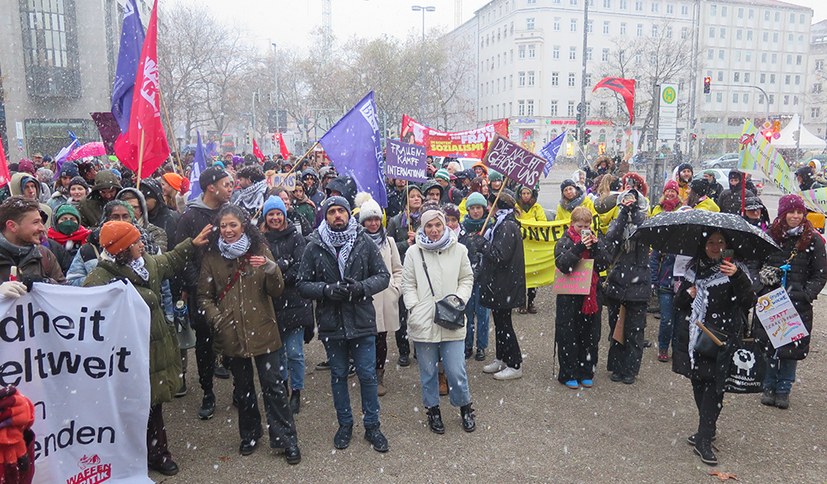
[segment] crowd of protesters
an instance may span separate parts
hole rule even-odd
[[[481,371],[500,381],[521,378],[523,360],[511,313],[537,313],[536,288],[527,288],[521,224],[557,220],[569,224],[553,251],[558,270],[570,274],[582,259],[595,259],[588,295],[557,295],[554,343],[559,365],[557,380],[570,389],[593,387],[601,338],[603,305],[608,312],[608,369],[611,381],[634,385],[642,362],[647,303],[653,296],[659,309],[658,359],[690,378],[699,414],[698,431],[687,439],[705,464],[717,463],[712,447],[722,397],[716,365],[692,349],[695,318],[726,335],[749,329],[764,345],[771,364],[760,403],[787,409],[798,361],[807,357],[809,337],[775,350],[750,310],[757,296],[774,289],[757,278],[763,267],[787,267],[783,283],[808,330],[812,329],[813,303],[827,280],[824,240],[809,221],[803,200],[795,194],[782,197],[773,221],[746,174],[733,170],[724,189],[711,171],[696,179],[692,165],[681,164],[652,203],[645,180],[618,160],[602,157],[562,182],[560,202],[552,216],[537,203],[539,186],[519,186],[480,163],[468,169],[448,158],[439,169],[429,160],[430,179],[422,185],[387,179],[387,208],[382,208],[369,193],[359,193],[355,179],[337,173],[327,158],[262,160],[226,154],[189,182],[189,158],[172,161],[149,178],[138,181],[130,170],[89,159],[53,166],[44,158],[12,165],[13,176],[0,194],[0,297],[16,297],[31,289],[32,282],[96,286],[120,279],[132,282],[151,310],[152,393],[147,433],[148,467],[165,475],[177,474],[163,423],[163,403],[187,394],[187,350],[179,350],[174,324],[176,309],[187,311],[195,334],[195,358],[201,397],[198,418],[212,419],[216,406],[213,378],[233,378],[232,402],[237,408],[241,456],[253,454],[264,434],[253,375],[255,370],[261,388],[270,447],[282,450],[288,464],[302,461],[294,415],[301,411],[306,365],[303,346],[318,337],[328,358],[315,368],[330,371],[332,398],[338,425],[331,441],[337,450],[349,447],[354,424],[348,377],[358,377],[365,440],[379,453],[390,449],[380,423],[380,399],[395,383],[386,379],[389,333],[393,333],[399,367],[408,367],[415,356],[430,431],[445,433],[439,395],[448,395],[466,432],[474,431],[477,423],[465,360],[487,361],[491,319],[496,351]],[[630,237],[647,218],[688,209],[735,213],[768,234],[783,250],[766,261],[721,261],[728,242],[725,232],[710,231],[687,271],[676,274],[676,255],[657,252]],[[451,294],[464,303],[465,325],[447,328],[435,320],[435,304]],[[802,189],[818,184],[812,171],[795,172]],[[272,183],[277,174],[292,174],[292,181]],[[20,273],[16,281],[8,277],[13,266]],[[202,193],[192,198],[193,183]]]

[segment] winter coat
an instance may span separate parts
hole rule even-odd
[[[316,209],[310,201],[308,197],[305,201],[298,201],[294,199],[293,204],[293,208],[298,215],[301,216],[308,225],[312,226],[315,221]]]
[[[205,226],[212,223],[217,215],[220,208],[213,209],[203,203],[203,195],[187,203],[187,210],[181,216],[177,228],[175,242],[177,243],[189,237],[196,237]],[[196,248],[180,275],[182,277],[183,287],[191,293],[195,292],[197,285],[201,267],[201,262],[204,252],[204,248]]]
[[[737,215],[741,213],[742,198],[740,189],[733,191],[729,189],[722,191],[717,200],[717,204],[719,207],[721,212],[735,214]],[[755,194],[751,190],[746,190],[746,197],[755,197]]]
[[[301,327],[313,328],[312,302],[301,297],[296,286],[298,271],[306,245],[305,239],[294,225],[287,225],[286,230],[265,232],[264,236],[268,243],[271,252],[281,271],[284,282],[284,289],[280,296],[272,299],[277,321],[282,335],[286,332]]]
[[[814,233],[809,246],[803,251],[798,251],[790,262],[791,268],[787,275],[787,292],[807,331],[812,335],[813,317],[813,303],[827,282],[827,256],[825,256],[825,243],[820,234]],[[769,354],[775,354],[782,359],[803,360],[808,355],[811,335],[798,341],[787,344],[776,351],[771,344],[762,324],[756,317],[753,322],[753,332],[756,338],[764,344],[765,348]],[[801,236],[784,238],[780,244],[782,251],[775,253],[768,257],[764,264],[766,266],[779,267],[787,262]],[[777,288],[762,285],[759,291],[759,297]]]
[[[321,240],[317,230],[310,235],[299,270],[297,286],[302,297],[316,301],[316,315],[319,339],[327,338],[333,340],[352,339],[376,334],[376,316],[373,304],[373,296],[388,287],[390,280],[390,275],[383,261],[378,248],[362,228],[357,227],[357,236],[345,267],[345,277],[354,279],[363,285],[365,296],[357,300],[334,301],[324,296],[324,289],[326,285],[345,282],[339,270],[335,254],[331,253]]]
[[[523,243],[520,227],[512,212],[505,219],[495,231],[491,240],[482,251],[482,259],[479,273],[480,301],[482,306],[491,309],[510,309],[524,306],[526,293],[525,265]],[[492,227],[496,220],[492,217]]]
[[[230,260],[224,258],[216,247],[206,251],[202,260],[197,296],[198,306],[212,330],[218,350],[223,356],[249,358],[277,351],[282,345],[271,298],[278,298],[282,293],[284,284],[281,272],[277,267],[272,274],[267,274],[262,267],[252,268],[247,261],[247,256],[258,255],[273,261],[273,255],[267,247],[262,246],[256,253],[249,252],[244,256]],[[242,272],[234,284],[227,290],[228,285],[238,271]],[[226,290],[225,296],[219,302],[218,297]]]
[[[114,188],[119,191],[122,187],[118,178],[115,174],[110,171],[101,171],[95,175],[95,182],[88,196],[79,203],[78,208],[81,215],[81,224],[87,227],[95,227],[99,224],[103,211],[103,207],[107,202],[100,198],[100,190]]]
[[[479,277],[479,270],[482,259],[482,252],[486,243],[484,237],[473,231],[469,231],[463,224],[460,228],[460,233],[458,237],[458,242],[466,247],[469,260],[476,279]]]
[[[398,252],[399,252],[401,260],[404,262],[406,252],[409,248],[408,241],[408,218],[405,210],[404,210],[395,216],[388,219],[386,231],[387,235],[395,240]],[[418,225],[419,217],[413,218],[414,222],[411,228],[414,232],[418,229],[419,223]]]
[[[451,232],[451,240],[447,248],[440,251],[428,251],[421,247],[418,240],[415,248],[412,247],[405,261],[402,276],[402,292],[404,303],[408,311],[407,327],[409,339],[416,342],[436,343],[446,341],[464,341],[466,334],[466,326],[456,330],[449,330],[434,323],[435,303],[448,295],[454,294],[467,304],[471,296],[474,282],[474,278],[466,248],[457,242],[455,234]],[[431,292],[422,262],[424,258],[434,293]]]
[[[523,221],[548,221],[544,210],[540,204],[535,202],[528,210],[521,211],[519,215],[518,220]]]
[[[570,211],[564,204],[562,198],[560,203],[558,204],[555,221],[563,221],[571,219],[571,212],[574,207]],[[577,206],[582,206],[588,208],[594,216],[597,214],[594,204],[593,200],[587,196],[584,196],[582,202]],[[580,196],[581,192],[579,190],[577,196]]]
[[[155,209],[148,214],[148,219],[149,223],[162,229],[166,233],[167,241],[172,241],[176,240],[176,234],[177,226],[181,218],[181,214],[169,208],[163,201],[159,201],[156,205]]]
[[[150,344],[149,365],[151,392],[151,406],[171,401],[181,385],[181,359],[175,327],[167,323],[161,305],[161,283],[181,270],[193,251],[192,241],[188,239],[176,246],[174,250],[161,255],[144,254],[145,267],[149,274],[149,279],[145,281],[137,275],[131,267],[117,264],[109,260],[101,260],[84,281],[84,288],[105,285],[117,278],[124,278],[131,282],[150,310]]]
[[[605,285],[605,294],[615,300],[638,302],[648,301],[650,293],[649,246],[631,241],[625,233],[630,216],[628,207],[620,206],[617,219],[612,222],[606,237],[607,248],[613,260]],[[645,209],[633,205],[632,216],[636,225],[640,225],[645,219]]]
[[[127,193],[130,193],[138,199],[141,209],[141,216],[138,220],[138,225],[149,235],[151,240],[162,252],[166,252],[169,245],[167,233],[165,230],[153,224],[148,222],[148,211],[144,195],[137,189],[128,187],[123,189],[116,195],[116,199],[126,201],[123,196]]]
[[[733,276],[728,278],[730,282],[709,287],[707,307],[703,324],[715,332],[724,334],[726,339],[736,338],[742,330],[749,310],[754,306],[756,298],[751,286],[751,282],[746,272],[740,268]],[[717,367],[720,363],[695,353],[695,368],[691,367],[689,352],[689,325],[696,323],[690,320],[693,299],[687,290],[695,284],[684,280],[674,298],[674,311],[673,321],[674,327],[672,368],[674,372],[690,378],[706,381],[716,381],[726,376],[726,369]]]
[[[374,296],[373,303],[376,316],[376,320],[377,332],[394,332],[399,329],[400,325],[399,310],[399,301],[401,289],[403,266],[401,260],[395,241],[391,237],[387,237],[387,239],[379,248],[382,259],[391,276],[388,287]]]
[[[24,277],[44,279],[51,283],[61,284],[66,281],[57,258],[50,250],[42,245],[31,245],[20,247],[12,244],[0,233],[0,281],[4,282],[9,280],[10,271],[12,266],[16,266],[18,270],[18,281]]]
[[[566,230],[556,244],[554,249],[555,265],[563,274],[570,274],[582,258],[586,247],[582,242],[575,244],[567,230]],[[556,299],[556,308],[559,321],[573,321],[580,317],[585,295],[579,295],[557,294]],[[604,239],[600,236],[596,245],[590,250],[587,258],[594,259],[594,271],[598,274],[606,270],[611,261]],[[598,285],[597,292],[598,304],[602,304],[602,292]]]
[[[388,185],[386,188],[388,204],[386,211],[387,217],[391,218],[404,211],[406,192],[404,188],[401,190],[397,190],[394,186]]]
[[[35,179],[35,177],[23,171],[13,174],[7,186],[10,196],[23,196],[23,187],[31,178],[35,183],[37,194],[36,199],[39,203],[39,209],[45,213],[48,219],[43,223],[46,227],[50,226],[53,211],[51,207],[45,203],[39,202],[42,194],[42,186],[40,182]]]
[[[720,209],[716,203],[712,199],[707,197],[701,201],[693,208],[697,210],[704,210],[712,212],[720,212]]]

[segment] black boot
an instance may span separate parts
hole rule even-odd
[[[774,391],[775,390],[765,389],[764,388],[760,403],[767,406],[776,406],[776,395]]]
[[[702,462],[710,466],[716,466],[718,462],[717,458],[713,451],[710,438],[697,436],[696,443],[694,447],[694,451],[700,458]]]
[[[463,430],[467,432],[472,432],[476,429],[475,420],[475,416],[473,408],[471,403],[468,404],[461,407],[460,408],[462,420]]]
[[[788,409],[790,404],[789,401],[789,394],[784,394],[778,393],[775,397],[775,406],[780,409]]]
[[[203,420],[207,420],[213,417],[215,409],[215,397],[214,393],[210,392],[205,394],[202,400],[202,404],[198,412],[198,417]]]
[[[380,424],[378,423],[369,428],[366,426],[364,438],[371,443],[372,448],[376,451],[382,453],[388,452],[389,448],[388,442],[386,438],[380,430]]]
[[[334,448],[341,450],[345,449],[349,446],[352,436],[353,424],[345,425],[340,424],[339,428],[336,433],[334,437]]]
[[[445,430],[443,422],[441,416],[439,405],[433,407],[427,408],[428,423],[431,431],[437,434],[444,434]]]
[[[291,410],[294,415],[300,413],[300,403],[301,401],[300,390],[294,390],[290,396],[289,404]]]

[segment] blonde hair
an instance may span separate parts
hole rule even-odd
[[[611,192],[611,186],[618,178],[610,174],[605,174],[601,179],[597,189],[598,196],[603,197],[608,196]]]
[[[571,213],[571,222],[592,222],[592,215],[591,211],[587,208],[582,206],[577,206]]]

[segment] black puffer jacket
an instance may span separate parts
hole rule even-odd
[[[748,312],[754,305],[756,300],[749,277],[741,267],[730,279],[728,283],[713,286],[708,289],[708,302],[703,324],[716,332],[725,334],[727,339],[736,337],[742,329],[747,317]],[[673,358],[672,367],[673,371],[689,378],[711,381],[723,371],[716,366],[720,362],[695,354],[696,366],[693,371],[690,365],[689,350],[689,325],[694,323],[690,321],[693,299],[687,291],[695,282],[683,281],[674,300],[674,315]],[[701,277],[705,278],[717,271],[717,266],[701,271]],[[691,269],[696,270],[696,263]]]
[[[388,219],[386,234],[395,240],[398,251],[402,262],[404,262],[405,254],[410,246],[408,243],[408,230],[409,228],[408,215],[404,209],[400,213]],[[415,232],[419,226],[419,214],[415,213],[411,213],[411,229]]]
[[[481,255],[486,243],[485,239],[476,232],[467,230],[465,226],[461,226],[458,242],[466,247],[470,263],[476,279],[479,279],[479,273],[482,257]]]
[[[827,256],[825,256],[825,244],[820,234],[814,233],[809,245],[805,250],[797,252],[790,262],[791,268],[787,276],[787,291],[808,332],[812,334],[813,316],[813,308],[812,304],[827,282]],[[810,335],[800,340],[786,345],[778,350],[778,357],[782,359],[789,359],[800,360],[806,358],[809,351]],[[774,254],[768,258],[764,265],[779,267],[784,264],[790,257],[801,235],[782,239],[781,245],[782,251]],[[753,322],[753,333],[765,346],[767,352],[771,354],[775,352],[761,323],[756,317]],[[776,288],[763,286],[758,295],[766,294]]]
[[[185,239],[196,237],[205,226],[213,222],[218,213],[219,209],[213,209],[204,204],[202,197],[200,197],[187,203],[187,211],[180,217],[175,236],[175,241],[169,245],[174,247]],[[197,288],[199,275],[201,270],[201,264],[204,252],[204,248],[195,248],[191,257],[186,261],[186,265],[181,274],[184,287],[194,294]]]
[[[524,254],[522,237],[520,226],[512,211],[494,231],[492,239],[482,250],[481,254],[482,258],[479,271],[478,284],[480,288],[480,300],[483,307],[494,309],[509,309],[525,306],[526,287]],[[494,216],[490,223],[494,224]]]
[[[556,268],[566,275],[571,273],[583,257],[586,246],[582,242],[575,244],[567,229],[556,243],[554,251]],[[594,259],[594,269],[598,274],[607,269],[611,261],[603,238],[599,237],[597,244],[593,246],[586,257]],[[557,295],[557,310],[571,312],[572,316],[578,315],[585,295],[564,295]],[[598,285],[598,304],[602,303],[602,292]]]
[[[649,300],[650,290],[649,247],[627,239],[624,234],[631,217],[636,225],[640,225],[645,219],[645,210],[641,210],[637,204],[633,204],[632,208],[620,206],[618,217],[612,223],[606,236],[607,249],[614,261],[609,271],[605,286],[605,295],[615,300],[643,302]]]
[[[735,214],[737,215],[741,213],[742,197],[742,193],[740,189],[736,188],[736,190],[728,189],[723,191],[718,198],[717,201],[721,212]],[[746,198],[755,197],[755,194],[747,188],[746,193]]]
[[[284,280],[284,288],[280,297],[272,299],[276,315],[276,320],[282,333],[301,327],[313,327],[312,301],[302,298],[296,286],[298,271],[307,242],[294,225],[288,225],[286,229],[281,231],[269,231],[263,234],[280,269]]]
[[[328,338],[332,340],[351,339],[376,334],[376,319],[372,296],[388,287],[390,280],[390,274],[383,261],[378,248],[362,228],[358,227],[358,234],[346,265],[345,276],[359,281],[363,285],[365,297],[355,301],[334,301],[324,296],[324,289],[326,285],[344,281],[340,274],[336,258],[323,244],[317,230],[310,235],[298,272],[297,286],[301,296],[307,299],[316,300],[316,317],[318,325],[318,334],[320,339]]]

